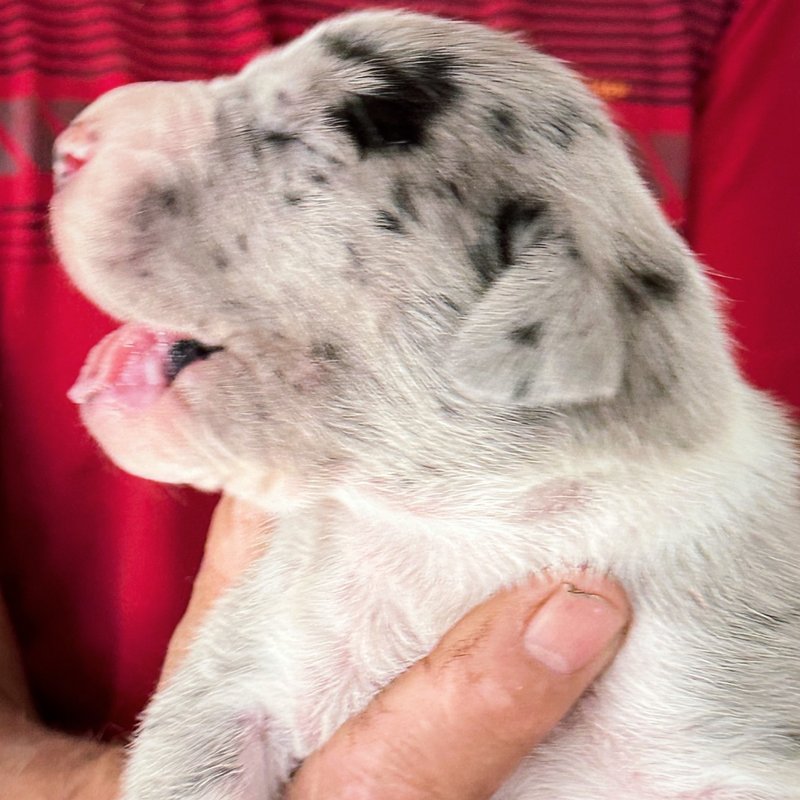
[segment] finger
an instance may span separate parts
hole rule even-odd
[[[630,613],[624,592],[614,583],[584,572],[567,582],[550,578],[537,578],[516,589],[503,591],[467,615],[441,641],[430,656],[409,669],[372,702],[364,712],[348,721],[321,750],[312,755],[299,771],[288,793],[289,800],[341,800],[364,797],[374,800],[484,800],[492,795],[527,753],[551,731],[610,660],[623,639]]]
[[[269,517],[262,511],[242,501],[229,496],[223,496],[216,507],[211,522],[200,569],[195,579],[189,604],[171,639],[160,680],[161,685],[172,674],[183,659],[209,609],[223,592],[232,585],[253,561],[266,550],[271,522]]]

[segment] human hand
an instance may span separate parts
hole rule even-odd
[[[623,590],[616,583],[585,571],[563,578],[536,577],[519,587],[501,592],[470,612],[446,634],[432,653],[400,676],[359,715],[346,722],[321,749],[306,760],[288,791],[287,800],[348,800],[355,797],[377,800],[488,800],[525,756],[553,729],[616,654],[630,622],[630,608]]]
[[[630,616],[627,601],[619,586],[585,572],[567,578],[577,591],[550,577],[538,577],[519,587],[499,593],[464,617],[442,640],[431,654],[402,675],[361,714],[347,722],[324,747],[306,761],[288,791],[288,800],[334,800],[356,796],[397,800],[481,800],[490,796],[526,753],[552,729],[615,654]],[[60,735],[28,721],[26,729],[11,723],[0,707],[0,796],[31,799],[110,800],[117,797],[124,762],[122,748]],[[171,641],[160,683],[173,674],[211,605],[267,546],[269,524],[261,513],[225,497],[214,513],[203,562],[186,612]],[[3,750],[4,741],[17,742],[17,751]]]

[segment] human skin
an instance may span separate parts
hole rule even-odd
[[[623,589],[610,580],[584,571],[564,576],[536,576],[524,585],[500,593],[470,612],[449,631],[429,656],[413,666],[376,697],[365,711],[345,723],[327,744],[305,761],[288,790],[287,800],[353,800],[487,800],[527,752],[552,730],[612,658],[622,642],[631,614]],[[113,800],[118,797],[125,752],[122,746],[98,743],[49,730],[38,721],[25,681],[8,616],[0,602],[0,796],[37,800]],[[253,509],[225,497],[216,509],[190,603],[170,642],[160,681],[167,682],[180,663],[211,604],[268,545],[269,521]]]

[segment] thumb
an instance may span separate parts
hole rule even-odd
[[[630,613],[623,590],[613,582],[584,572],[563,580],[538,577],[515,589],[503,591],[472,611],[444,636],[431,655],[402,674],[359,715],[346,722],[322,748],[307,759],[287,793],[290,800],[348,800],[355,797],[386,800],[487,800],[526,755],[552,730],[612,658],[624,636]]]

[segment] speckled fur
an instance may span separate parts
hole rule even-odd
[[[80,117],[100,134],[97,155],[54,202],[54,236],[73,280],[98,304],[121,319],[188,331],[200,341],[226,348],[177,378],[172,389],[186,409],[154,461],[151,451],[127,441],[108,449],[121,466],[143,476],[233,492],[278,515],[270,551],[213,610],[184,667],[150,703],[134,745],[124,793],[125,800],[276,799],[293,768],[400,671],[427,652],[459,615],[495,591],[545,567],[580,565],[615,573],[628,589],[637,615],[625,649],[594,691],[496,795],[501,800],[779,800],[800,799],[800,605],[792,444],[780,412],[737,375],[709,286],[696,261],[649,197],[603,111],[566,67],[501,34],[413,15],[366,13],[327,22],[288,47],[255,60],[240,75],[206,84],[149,84],[124,88],[102,98]]]

